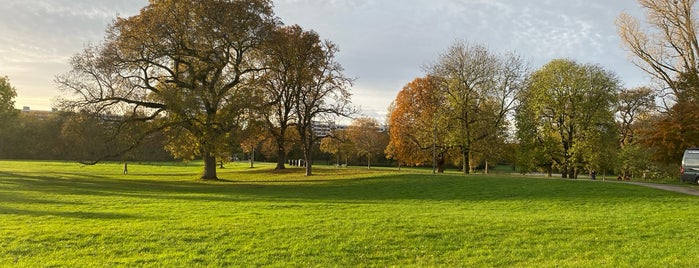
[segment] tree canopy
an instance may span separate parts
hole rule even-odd
[[[517,128],[521,151],[520,166],[525,169],[532,169],[538,166],[545,166],[549,171],[554,167],[560,169],[564,178],[576,178],[582,169],[592,170],[601,168],[603,164],[608,163],[611,148],[617,148],[616,128],[613,115],[613,106],[616,102],[616,94],[620,87],[618,80],[614,74],[596,65],[580,64],[571,60],[558,59],[550,62],[532,74],[530,84],[521,96],[521,104],[517,113]]]
[[[259,51],[273,30],[279,23],[273,14],[271,3],[265,0],[227,1],[208,0],[194,1],[152,0],[139,14],[128,18],[119,18],[108,28],[104,43],[88,48],[71,59],[72,71],[57,78],[60,87],[65,91],[74,93],[77,97],[63,100],[63,106],[77,110],[88,110],[98,113],[108,111],[126,115],[126,121],[141,121],[160,120],[160,127],[177,137],[170,139],[170,148],[177,156],[182,149],[203,157],[205,165],[203,179],[216,179],[216,157],[223,151],[228,150],[226,141],[230,132],[237,127],[260,93],[253,83],[255,75],[264,69]]]
[[[417,78],[403,87],[392,104],[388,114],[390,142],[386,151],[388,156],[406,165],[420,165],[432,161],[433,153],[439,155],[441,161],[433,164],[443,164],[442,158],[448,149],[445,143],[446,127],[439,121],[443,118],[440,117],[443,98],[439,94],[435,78],[429,76],[421,78]]]
[[[463,42],[456,42],[441,54],[437,62],[427,68],[428,72],[436,81],[439,92],[443,99],[442,113],[446,118],[440,122],[447,124],[449,130],[447,136],[449,145],[454,148],[458,148],[460,152],[462,168],[464,173],[469,173],[473,166],[472,160],[475,154],[485,154],[486,142],[506,133],[505,128],[508,123],[508,116],[515,106],[518,93],[521,89],[528,74],[526,66],[520,58],[513,54],[499,54],[491,52],[484,46],[476,44],[467,44]]]
[[[16,111],[14,107],[15,103],[14,99],[17,95],[16,89],[11,85],[8,76],[0,76],[0,122],[7,122],[7,118],[16,115]]]
[[[355,119],[347,129],[347,136],[354,146],[355,151],[358,156],[365,156],[367,159],[367,167],[371,168],[372,157],[382,153],[388,142],[388,138],[385,133],[380,132],[379,127],[379,123],[376,119],[365,117]]]

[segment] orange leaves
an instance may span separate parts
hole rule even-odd
[[[431,148],[435,141],[435,135],[434,130],[437,123],[437,111],[440,103],[439,102],[437,90],[434,79],[430,77],[417,78],[405,86],[398,94],[392,106],[389,117],[390,133],[390,142],[387,151],[393,158],[407,165],[418,165],[427,162],[431,159]]]
[[[639,141],[644,145],[654,149],[654,159],[666,163],[673,163],[678,162],[681,157],[684,150],[689,147],[695,147],[699,146],[699,107],[694,103],[686,101],[682,101],[675,104],[668,113],[655,118],[650,127],[641,130],[642,139]]]

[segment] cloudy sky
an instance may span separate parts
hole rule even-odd
[[[569,58],[582,63],[596,63],[617,74],[626,87],[648,84],[648,77],[628,61],[628,53],[621,48],[614,23],[615,18],[623,11],[639,16],[643,14],[635,0],[341,0],[274,0],[276,14],[286,24],[298,24],[304,28],[314,30],[340,47],[338,60],[344,67],[347,76],[357,78],[353,90],[353,103],[362,108],[364,114],[382,119],[385,115],[387,107],[402,87],[413,79],[425,75],[422,67],[435,61],[438,55],[457,40],[482,44],[497,52],[515,52],[528,61],[531,69],[535,70],[554,58]],[[104,35],[104,28],[117,16],[125,17],[137,14],[148,0],[0,0],[0,65],[0,75],[7,75],[18,92],[16,107],[29,106],[34,110],[49,110],[54,97],[60,94],[53,82],[55,75],[68,71],[68,58],[82,50],[85,44],[99,42]]]

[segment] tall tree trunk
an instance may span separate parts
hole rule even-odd
[[[488,168],[488,162],[486,158],[485,163],[485,174],[488,174],[489,169]]]
[[[312,157],[310,152],[309,152],[305,154],[305,175],[308,176],[312,176],[312,161],[313,163]]]
[[[563,159],[563,165],[561,169],[561,177],[564,178],[568,178],[570,166],[569,162],[570,162],[567,156],[563,156],[567,158]],[[564,154],[567,155],[567,153]]]
[[[463,149],[462,152],[463,165],[462,166],[463,170],[463,174],[469,174],[470,168],[470,163],[469,165],[470,160],[469,157],[469,153],[468,149]]]
[[[209,152],[205,152],[203,157],[204,163],[204,173],[202,177],[200,178],[203,180],[218,180],[216,166],[217,168],[216,158],[214,155]]]
[[[286,159],[285,160],[286,154],[285,150],[283,146],[283,142],[282,140],[282,144],[278,144],[278,155],[277,163],[275,169],[280,170],[285,169],[285,165]]]
[[[371,163],[370,165],[371,161],[371,157],[370,154],[367,154],[367,156],[368,166],[367,164],[368,169],[371,169]]]
[[[444,173],[444,164],[445,162],[444,153],[440,153],[438,156],[436,165],[437,167],[437,172],[440,173]]]

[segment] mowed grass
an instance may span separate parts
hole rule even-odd
[[[19,267],[98,267],[111,266],[194,267],[198,266],[355,267],[371,266],[422,267],[428,266],[455,267],[493,266],[511,267],[689,267],[697,265],[699,258],[699,197],[613,182],[552,179],[502,175],[433,175],[410,170],[317,168],[315,177],[304,177],[300,168],[274,173],[268,164],[250,170],[245,163],[230,164],[218,174],[225,181],[205,182],[197,180],[202,168],[200,164],[129,164],[129,175],[122,175],[122,165],[116,163],[91,166],[60,162],[0,161],[0,266]]]

